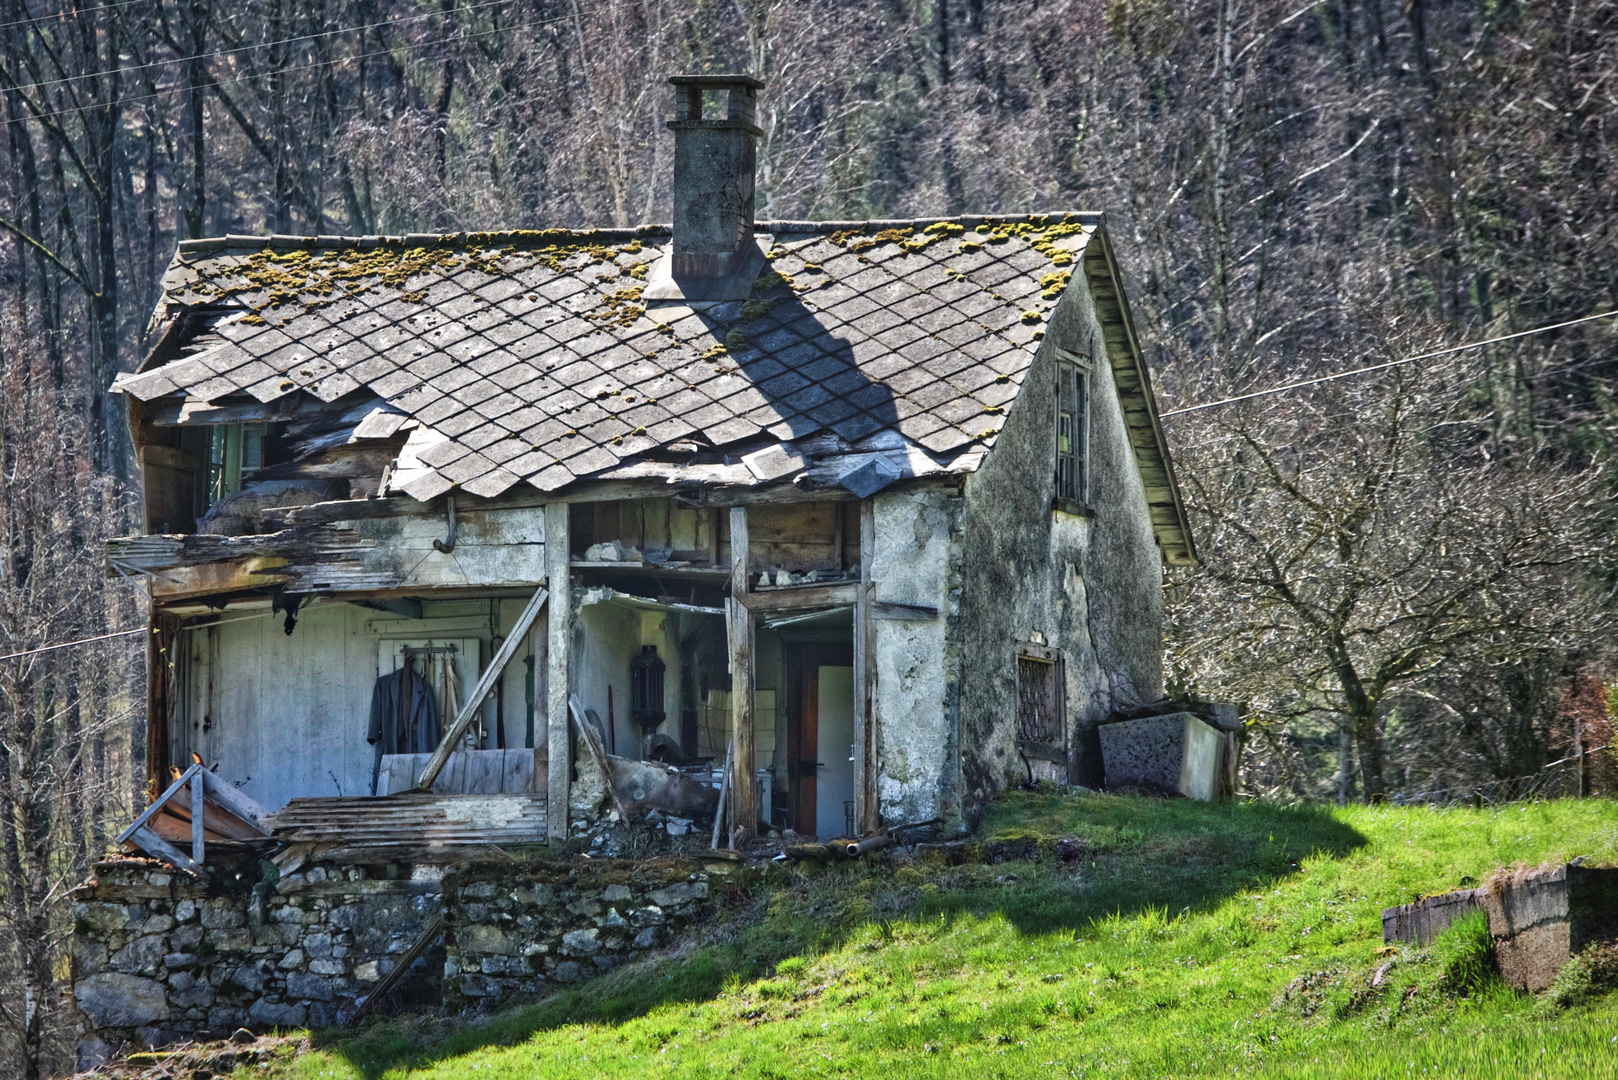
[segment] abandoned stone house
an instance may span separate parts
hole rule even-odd
[[[157,791],[196,760],[227,790],[270,812],[279,835],[349,847],[544,843],[609,810],[604,762],[658,757],[706,783],[731,756],[728,825],[831,836],[935,817],[955,828],[1005,786],[1032,778],[1097,784],[1100,720],[1161,696],[1162,566],[1196,559],[1106,222],[1096,213],[857,222],[754,221],[755,79],[676,77],[673,226],[392,237],[228,237],[183,242],[165,276],[148,359],[114,388],[126,397],[144,484],[147,533],[107,544],[109,573],[145,577],[152,608],[148,769]]]
[[[754,221],[755,79],[676,77],[672,226],[390,237],[228,237],[183,242],[166,274],[146,362],[120,380],[145,484],[146,532],[107,544],[108,573],[144,580],[151,599],[147,766],[156,800],[118,839],[141,857],[105,863],[81,890],[74,977],[88,1063],[121,1041],[161,1042],[237,1025],[327,1023],[426,963],[444,1001],[485,1005],[654,946],[682,919],[700,918],[708,871],[647,865],[608,881],[585,860],[556,878],[496,886],[466,868],[627,815],[715,816],[733,836],[787,829],[827,837],[934,819],[957,831],[997,792],[1030,779],[1099,784],[1103,721],[1162,697],[1162,567],[1196,558],[1105,219],[1092,212],[860,222]]]

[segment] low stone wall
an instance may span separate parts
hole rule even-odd
[[[708,873],[695,862],[680,860],[637,862],[604,860],[578,864],[537,863],[523,870],[479,865],[449,874],[443,881],[447,933],[443,989],[444,1005],[458,1011],[486,1009],[510,1000],[536,996],[549,988],[610,969],[640,953],[666,943],[678,930],[709,911]]]
[[[440,869],[421,867],[405,880],[373,879],[364,867],[313,865],[273,881],[256,880],[257,864],[244,864],[241,877],[215,871],[205,883],[148,860],[120,860],[96,863],[94,879],[75,892],[74,995],[84,1019],[80,1050],[81,1067],[90,1067],[122,1045],[159,1046],[190,1038],[223,1037],[240,1027],[256,1029],[330,1025],[341,1010],[392,970],[393,958],[406,951],[440,909]]]
[[[445,916],[442,943],[430,949],[397,993],[459,1012],[486,1009],[598,973],[668,941],[677,931],[710,912],[708,872],[696,861],[674,859],[463,865],[448,873],[439,865],[393,866],[396,877],[377,876],[386,868],[315,863],[273,880],[254,880],[260,864],[212,869],[202,882],[150,860],[130,859],[97,863],[95,878],[75,892],[74,995],[83,1016],[79,1048],[80,1068],[93,1068],[121,1049],[227,1036],[236,1029],[323,1027],[339,1022],[394,966],[441,912]]]

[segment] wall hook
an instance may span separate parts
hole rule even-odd
[[[447,501],[447,511],[448,533],[446,540],[434,539],[433,544],[434,549],[442,553],[451,553],[454,549],[456,542],[456,512],[454,495],[449,495]]]

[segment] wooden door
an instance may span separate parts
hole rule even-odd
[[[800,833],[819,835],[823,840],[846,832],[840,794],[848,787],[847,797],[852,798],[851,732],[852,702],[852,647],[804,645],[794,649],[790,660],[792,706],[789,712],[787,757],[789,826]]]

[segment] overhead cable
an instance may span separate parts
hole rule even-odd
[[[1370,373],[1506,341],[1527,337],[1584,323],[1618,316],[1618,309],[1607,312],[1429,352],[1392,361],[1287,384],[1249,393],[1163,412],[1159,417],[1166,418],[1268,396],[1353,376]]]
[[[24,657],[78,645],[124,637],[146,632],[148,627],[137,627],[137,628],[76,640],[56,643],[0,656],[0,661]]]

